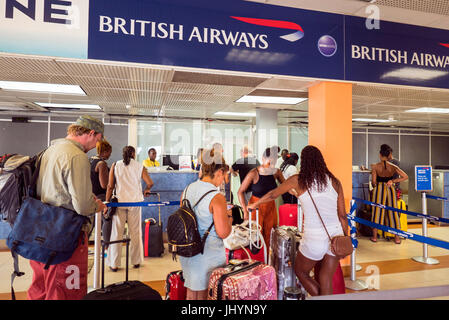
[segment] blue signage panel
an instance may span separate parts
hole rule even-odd
[[[384,21],[380,21],[379,29],[368,29],[366,25],[367,19],[351,16],[345,16],[345,23],[346,54],[345,61],[346,69],[345,80],[357,81],[440,88],[449,88],[449,30],[430,28]]]
[[[432,167],[430,166],[415,166],[415,189],[417,192],[421,192],[432,191],[433,189],[432,171]]]
[[[138,0],[131,1],[113,0],[96,0],[90,2],[88,59],[95,59],[121,61],[214,69],[334,79],[344,79],[344,59],[343,24],[344,16],[340,15],[235,0],[215,2],[199,0],[192,3],[176,1]]]

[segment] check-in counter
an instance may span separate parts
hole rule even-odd
[[[198,179],[198,171],[149,171],[150,177],[154,183],[151,192],[155,192],[159,193],[162,201],[180,201],[182,193],[186,186]],[[166,230],[168,217],[179,207],[177,206],[165,206],[161,207],[161,219],[164,233]],[[148,218],[155,218],[158,222],[158,207],[142,207],[142,221]],[[149,202],[156,202],[158,201],[157,197],[153,195],[149,197],[145,197],[144,201]],[[146,184],[142,181],[143,186]]]
[[[192,171],[149,171],[150,177],[154,183],[151,192],[155,192],[159,193],[162,201],[180,201],[181,196],[186,186],[195,181],[198,180],[198,171]],[[168,218],[179,206],[161,206],[161,221],[163,225],[163,231],[166,232],[167,222]],[[142,221],[148,218],[155,218],[158,222],[158,207],[142,207]],[[144,201],[149,202],[157,202],[158,200],[156,196],[152,195],[153,196],[145,197]],[[225,185],[226,199],[230,199],[230,184]],[[145,184],[142,180],[143,189]]]

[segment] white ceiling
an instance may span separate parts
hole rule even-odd
[[[262,94],[269,95],[272,89],[276,95],[295,96],[305,96],[309,87],[317,82],[311,79],[230,72],[217,73],[211,70],[198,70],[186,68],[161,67],[139,64],[38,57],[20,55],[0,54],[0,80],[41,82],[80,85],[88,96],[51,95],[0,90],[0,117],[16,114],[48,114],[48,110],[37,106],[35,102],[98,104],[103,108],[99,114],[126,117],[156,117],[174,119],[197,119],[218,118],[213,114],[218,111],[250,112],[259,107],[279,109],[279,124],[303,125],[307,123],[308,103],[304,102],[293,106],[277,105],[265,105],[246,103],[234,103],[237,99],[246,94]],[[436,131],[449,131],[449,115],[437,115],[404,113],[405,110],[420,107],[449,107],[449,90],[437,90],[363,84],[355,84],[353,90],[353,118],[376,118],[397,120],[393,125],[400,127],[430,129]],[[378,0],[375,4],[380,6],[382,19],[400,22],[405,22],[449,29],[449,0],[427,1]],[[363,16],[368,2],[356,0],[250,0],[264,3]],[[354,122],[354,127],[362,127],[369,124]],[[235,118],[219,116],[222,120]],[[58,115],[67,114],[59,111],[53,113]],[[239,119],[250,122],[255,119]],[[379,124],[379,126],[389,126],[392,124]]]

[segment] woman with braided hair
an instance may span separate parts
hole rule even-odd
[[[342,184],[328,169],[321,152],[318,148],[310,145],[304,148],[301,153],[301,169],[298,175],[293,175],[278,187],[267,194],[256,202],[248,207],[254,209],[264,202],[271,201],[287,192],[295,194],[299,199],[304,212],[304,231],[295,262],[295,272],[299,280],[310,295],[328,295],[333,293],[332,279],[340,260],[331,252],[329,237],[348,234],[348,226]],[[318,281],[310,276],[310,271],[320,262]],[[317,206],[323,222],[321,222],[312,200],[312,196]],[[329,236],[322,224],[325,223]]]

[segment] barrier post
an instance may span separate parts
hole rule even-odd
[[[436,259],[428,257],[428,245],[425,243],[423,243],[423,256],[417,256],[412,258],[414,261],[430,265],[439,264],[439,261]],[[424,215],[427,215],[427,200],[426,193],[422,191],[422,210]],[[423,218],[422,225],[422,235],[427,238],[427,219]]]
[[[93,283],[93,289],[99,289],[100,287],[100,274],[101,252],[101,241],[102,219],[102,212],[97,212],[95,215],[95,238],[94,259],[93,272],[94,276]]]
[[[368,289],[368,287],[365,281],[356,279],[357,264],[356,263],[356,249],[355,247],[351,255],[351,270],[350,279],[345,279],[345,287],[352,290],[356,291],[360,291]],[[356,227],[356,223],[355,221],[351,219],[350,224],[351,222],[351,229]],[[350,234],[353,239],[357,238],[356,237],[356,233],[354,232]],[[356,209],[349,213],[351,216],[355,216]],[[355,200],[351,200],[351,208],[354,207]]]

